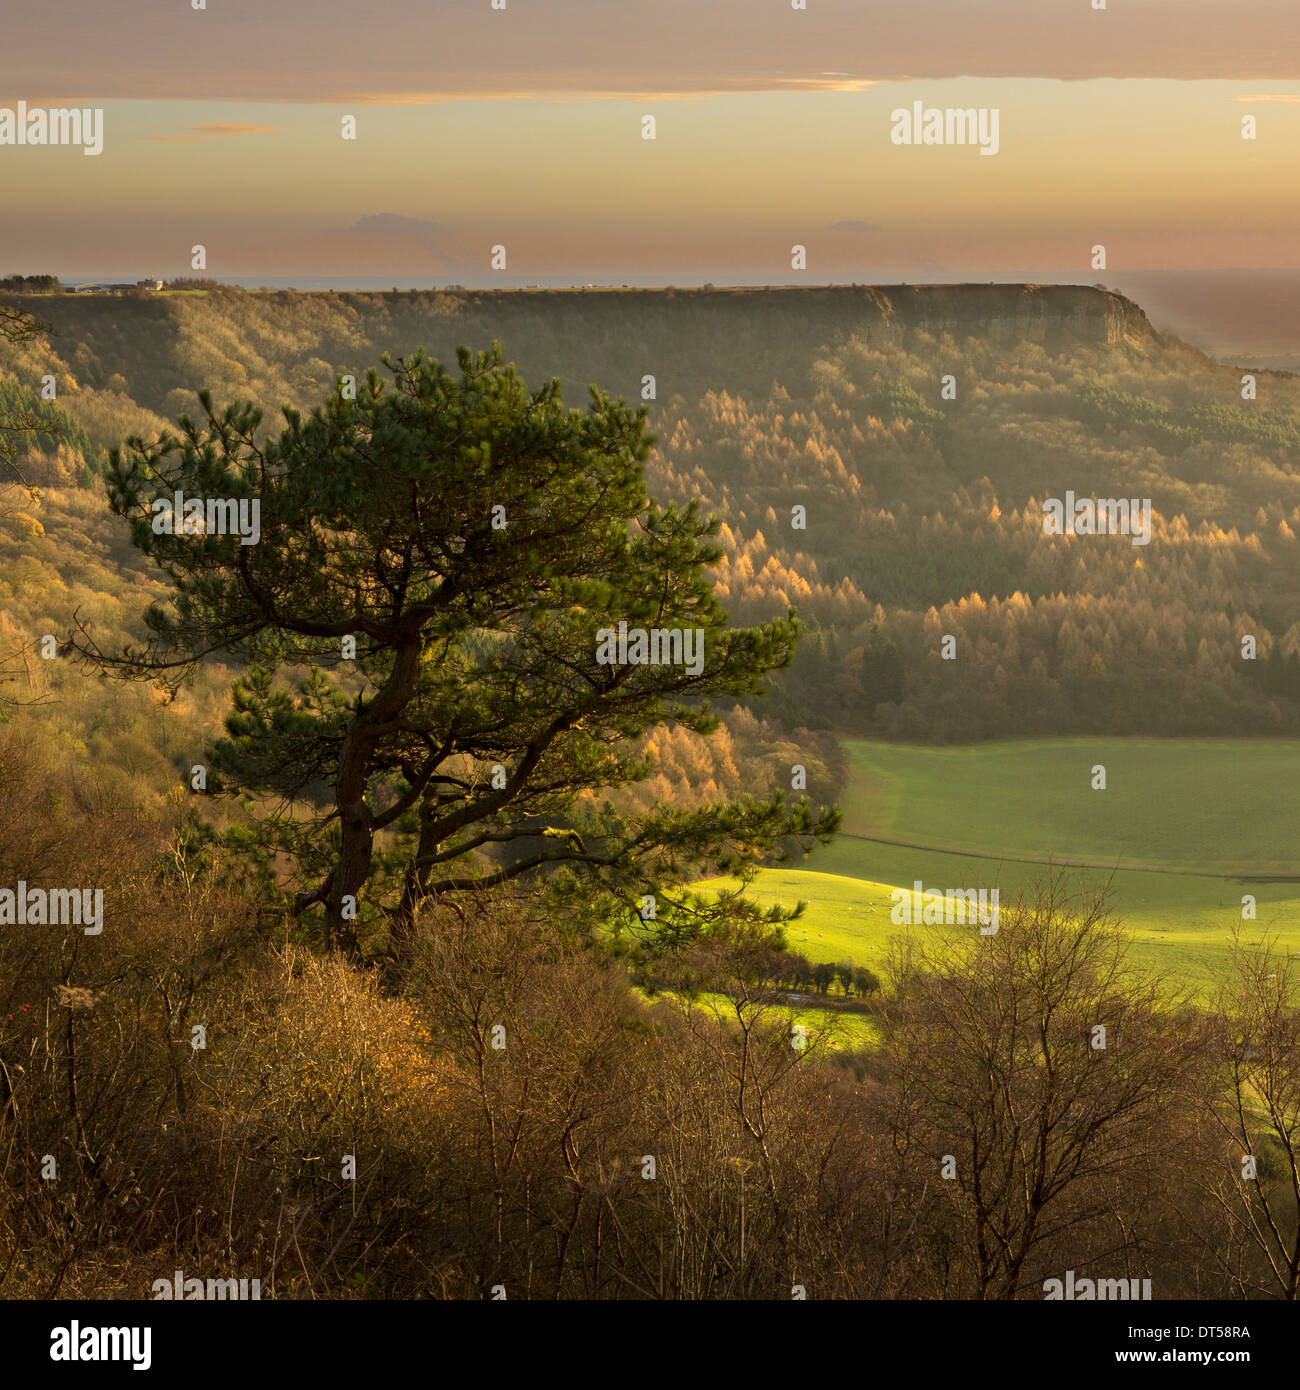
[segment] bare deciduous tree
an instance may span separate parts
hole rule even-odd
[[[1157,983],[1126,968],[1124,939],[1107,915],[1102,898],[1072,905],[1056,881],[1002,913],[999,931],[985,936],[963,928],[906,943],[895,962],[896,991],[880,1012],[899,1161],[934,1179],[928,1189],[942,1210],[925,1213],[933,1259],[933,1294],[1009,1300],[1060,1269],[1106,1259],[1122,1267],[1133,1253],[1114,1214],[1116,1195],[1138,1201],[1160,1146],[1160,1124],[1170,1098],[1180,1093],[1194,1027],[1162,996]]]
[[[1270,942],[1248,945],[1237,932],[1231,948],[1231,969],[1216,1000],[1220,1029],[1216,1079],[1207,1096],[1207,1110],[1226,1142],[1209,1194],[1225,1216],[1233,1240],[1221,1254],[1222,1265],[1237,1292],[1296,1300],[1300,1289],[1300,1011],[1297,1007],[1297,979],[1290,956]],[[1238,1258],[1244,1249],[1253,1259]]]

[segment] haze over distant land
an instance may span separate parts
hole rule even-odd
[[[1156,271],[1100,275],[1099,279],[1060,273],[1030,275],[982,274],[967,276],[932,274],[921,278],[923,283],[1036,283],[1055,284],[1104,283],[1138,302],[1157,330],[1173,334],[1215,358],[1281,371],[1300,371],[1300,270],[1209,270],[1188,272]],[[221,278],[223,282],[249,289],[297,290],[302,292],[419,291],[447,288],[447,278],[432,276],[341,275],[337,276],[271,275]],[[577,284],[563,275],[505,285],[488,274],[468,275],[458,283],[469,289],[583,288],[604,289],[704,286],[734,287],[697,271],[670,276],[630,275],[619,281],[606,278]],[[871,276],[869,284],[887,285],[919,282],[905,275]],[[749,285],[790,285],[790,276],[751,279]],[[849,276],[824,280],[828,284],[868,283]],[[65,283],[78,283],[96,277],[65,274]],[[104,279],[124,282],[132,277],[115,274]]]
[[[5,274],[55,263],[98,276],[191,274],[191,247],[205,246],[208,274],[230,277],[377,275],[457,281],[493,275],[497,283],[681,280],[688,269],[720,283],[791,279],[792,245],[805,246],[808,280],[1073,275],[1090,282],[1094,245],[1105,245],[1109,271],[1295,267],[1300,216],[1300,82],[1054,80],[962,78],[882,84],[865,89],[615,100],[587,97],[373,105],[106,100],[103,151],[93,159],[74,149],[0,149],[6,196],[0,215]],[[987,159],[972,147],[904,147],[891,143],[891,113],[918,100],[931,107],[999,109],[999,153]],[[158,201],[157,189],[190,187],[196,181],[236,196]],[[1241,139],[1242,115],[1256,117],[1257,139]],[[340,138],[344,115],[356,116],[357,139]],[[492,271],[493,246],[506,248],[506,269]],[[656,116],[656,139],[640,138],[646,114]],[[0,102],[13,102],[25,89],[9,83]],[[81,213],[96,208],[93,237]]]

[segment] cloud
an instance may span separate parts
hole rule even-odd
[[[1226,29],[1224,0],[1130,0],[1098,12],[1085,1],[997,0],[993,5],[940,0],[820,0],[806,13],[746,0],[659,0],[649,24],[644,0],[576,0],[566,5],[522,5],[488,15],[486,4],[440,5],[394,0],[383,6],[383,43],[357,43],[357,6],[306,0],[223,0],[200,14],[155,0],[59,0],[58,5],[6,5],[0,88],[20,87],[30,104],[88,95],[104,99],[291,101],[320,104],[454,100],[495,96],[594,97],[745,92],[856,91],[869,83],[971,77],[1220,79],[1268,85],[1295,81],[1296,0],[1251,0],[1247,21]]]
[[[414,218],[394,213],[379,213],[360,217],[348,230],[351,234],[417,240],[433,249],[447,233],[447,229],[440,223],[430,220]]]
[[[881,232],[882,228],[878,225],[857,219],[844,219],[828,225],[826,230],[833,231],[844,231],[868,234],[876,234]]]
[[[417,218],[390,212],[362,215],[346,231],[346,235],[413,243],[422,249],[433,252],[444,270],[460,272],[473,268],[475,262],[470,252],[458,243],[446,225],[433,220]]]
[[[215,123],[201,123],[185,127],[189,134],[165,136],[147,136],[142,138],[150,141],[169,143],[186,143],[238,135],[279,132],[284,127],[232,122],[217,122]]]

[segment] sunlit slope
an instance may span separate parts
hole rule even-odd
[[[852,779],[843,799],[848,833],[795,866],[760,871],[750,893],[762,904],[808,902],[807,912],[789,928],[790,945],[815,960],[847,960],[878,968],[892,937],[915,929],[891,922],[891,888],[921,882],[925,891],[996,886],[1005,906],[1054,872],[1067,894],[1088,894],[1109,885],[1109,904],[1132,938],[1135,959],[1204,990],[1224,960],[1231,931],[1240,925],[1247,940],[1275,936],[1284,950],[1300,953],[1300,746],[1294,742],[1099,740],[1000,743],[977,748],[941,749],[849,742]],[[1107,791],[1090,791],[1091,767],[1098,762],[1107,766]],[[1249,893],[1256,900],[1256,918],[1242,919],[1242,898]],[[962,847],[968,853],[910,847],[942,843]],[[1066,864],[1071,861],[1096,861],[1097,868]]]
[[[1133,942],[1133,957],[1147,967],[1170,972],[1201,991],[1224,961],[1232,927],[1239,922],[1248,941],[1275,936],[1283,949],[1300,955],[1300,884],[1225,885],[1220,893],[1217,880],[1165,874],[1120,871],[1114,874],[1067,870],[1064,881],[1068,889],[1079,893],[1111,881],[1110,903]],[[787,929],[791,946],[813,960],[842,960],[880,969],[892,936],[933,929],[895,925],[890,919],[892,883],[837,874],[783,868],[760,871],[749,893],[761,904],[807,902],[806,914]],[[1032,866],[1006,866],[1000,874],[984,875],[982,863],[953,856],[919,854],[874,862],[873,873],[894,874],[905,887],[919,877],[926,891],[963,887],[998,886],[1004,906],[1014,900],[1017,888],[1032,889]],[[1240,893],[1250,891],[1257,897],[1257,920],[1241,921]],[[820,853],[808,862],[827,862]]]

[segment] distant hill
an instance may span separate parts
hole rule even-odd
[[[451,363],[460,344],[481,346],[496,337],[530,382],[558,374],[571,391],[596,381],[613,392],[639,398],[643,374],[657,376],[659,400],[698,389],[766,390],[775,379],[785,383],[836,335],[859,333],[872,343],[900,343],[908,332],[1039,342],[1054,350],[1071,342],[1141,344],[1156,337],[1140,307],[1119,295],[1092,287],[978,284],[747,289],[468,291],[376,293],[225,292],[128,296],[14,296],[54,326],[62,339],[55,347],[83,385],[103,387],[121,378],[138,404],[165,415],[193,405],[193,389],[206,385],[220,398],[243,392],[271,406],[287,399],[302,406],[331,384],[335,368],[371,364],[383,350],[405,355],[418,346]]]
[[[32,296],[30,306],[57,330],[50,343],[0,349],[0,376],[31,392],[46,372],[58,379],[58,405],[83,433],[92,460],[131,430],[149,434],[197,405],[196,390],[260,403],[275,428],[281,403],[310,408],[332,391],[336,376],[421,347],[450,364],[457,348],[499,341],[530,385],[558,375],[570,404],[582,405],[590,382],[648,406],[659,443],[646,469],[650,489],[661,498],[701,498],[722,522],[718,588],[725,605],[746,622],[797,606],[808,634],[773,703],[789,725],[814,722],[884,738],[973,739],[1016,733],[1276,734],[1300,730],[1300,379],[1224,366],[1153,327],[1137,303],[1101,287],[975,284],[754,289],[466,291],[333,294],[229,291],[118,297]],[[1073,494],[1151,502],[1150,544],[1133,545],[1128,536],[1044,536],[1043,501]],[[50,486],[90,481],[77,459],[45,452],[30,459],[32,480]],[[1243,659],[1243,638],[1255,640],[1256,659]]]

